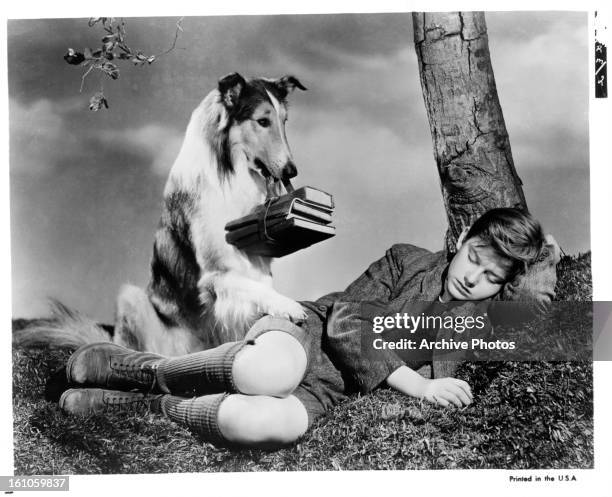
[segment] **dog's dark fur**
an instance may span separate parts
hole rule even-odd
[[[294,88],[306,89],[295,77],[288,76],[278,79],[245,79],[235,73],[219,80],[218,88],[209,93],[192,114],[182,147],[170,173],[164,192],[164,207],[159,227],[155,235],[150,281],[146,291],[130,285],[124,286],[119,293],[113,341],[138,350],[145,350],[167,355],[178,355],[199,350],[242,337],[255,317],[264,313],[299,319],[303,317],[303,310],[299,304],[271,289],[271,259],[247,254],[226,243],[224,225],[231,220],[243,216],[264,201],[270,184],[278,194],[280,181],[298,174],[285,137],[286,99]],[[77,346],[87,342],[112,339],[106,332],[78,314],[57,305],[55,319],[17,333],[13,340],[19,345]]]

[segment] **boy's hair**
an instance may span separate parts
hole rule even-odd
[[[508,269],[508,280],[525,271],[527,267],[538,259],[545,245],[545,235],[539,222],[532,217],[528,212],[515,208],[495,208],[486,212],[473,223],[466,235],[466,240],[476,237],[480,238],[484,244],[490,246],[498,256],[509,261],[511,265]]]

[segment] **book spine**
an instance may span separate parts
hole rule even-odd
[[[317,190],[311,187],[303,187],[295,191],[290,195],[294,198],[299,198],[308,202],[332,209],[335,207],[333,197],[329,194],[320,190]]]

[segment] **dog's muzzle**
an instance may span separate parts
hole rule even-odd
[[[297,169],[295,165],[292,161],[289,161],[285,166],[282,171],[282,179],[286,180],[289,179],[296,177],[298,173]]]
[[[268,178],[272,176],[272,174],[264,162],[257,158],[255,158],[254,163],[257,168],[264,178]]]

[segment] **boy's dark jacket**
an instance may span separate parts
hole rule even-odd
[[[363,302],[374,301],[381,305],[393,304],[400,305],[404,302],[423,303],[423,310],[437,300],[441,292],[445,275],[450,259],[446,251],[432,253],[425,249],[407,244],[398,244],[391,247],[381,259],[375,262],[343,292],[330,293],[314,302],[302,302],[309,312],[305,325],[310,331],[322,333],[322,351],[332,359],[333,364],[353,381],[359,391],[368,392],[380,384],[390,374],[405,363],[392,350],[380,350],[375,352],[375,357],[363,355],[361,326]],[[547,246],[540,258],[526,273],[505,285],[496,300],[524,302],[524,316],[542,313],[554,296],[556,280],[556,256],[552,246]],[[466,315],[478,312],[477,306],[488,308],[490,316],[495,314],[495,301],[465,302],[459,307],[447,312],[461,312]],[[434,355],[434,373],[436,376],[436,363]]]

